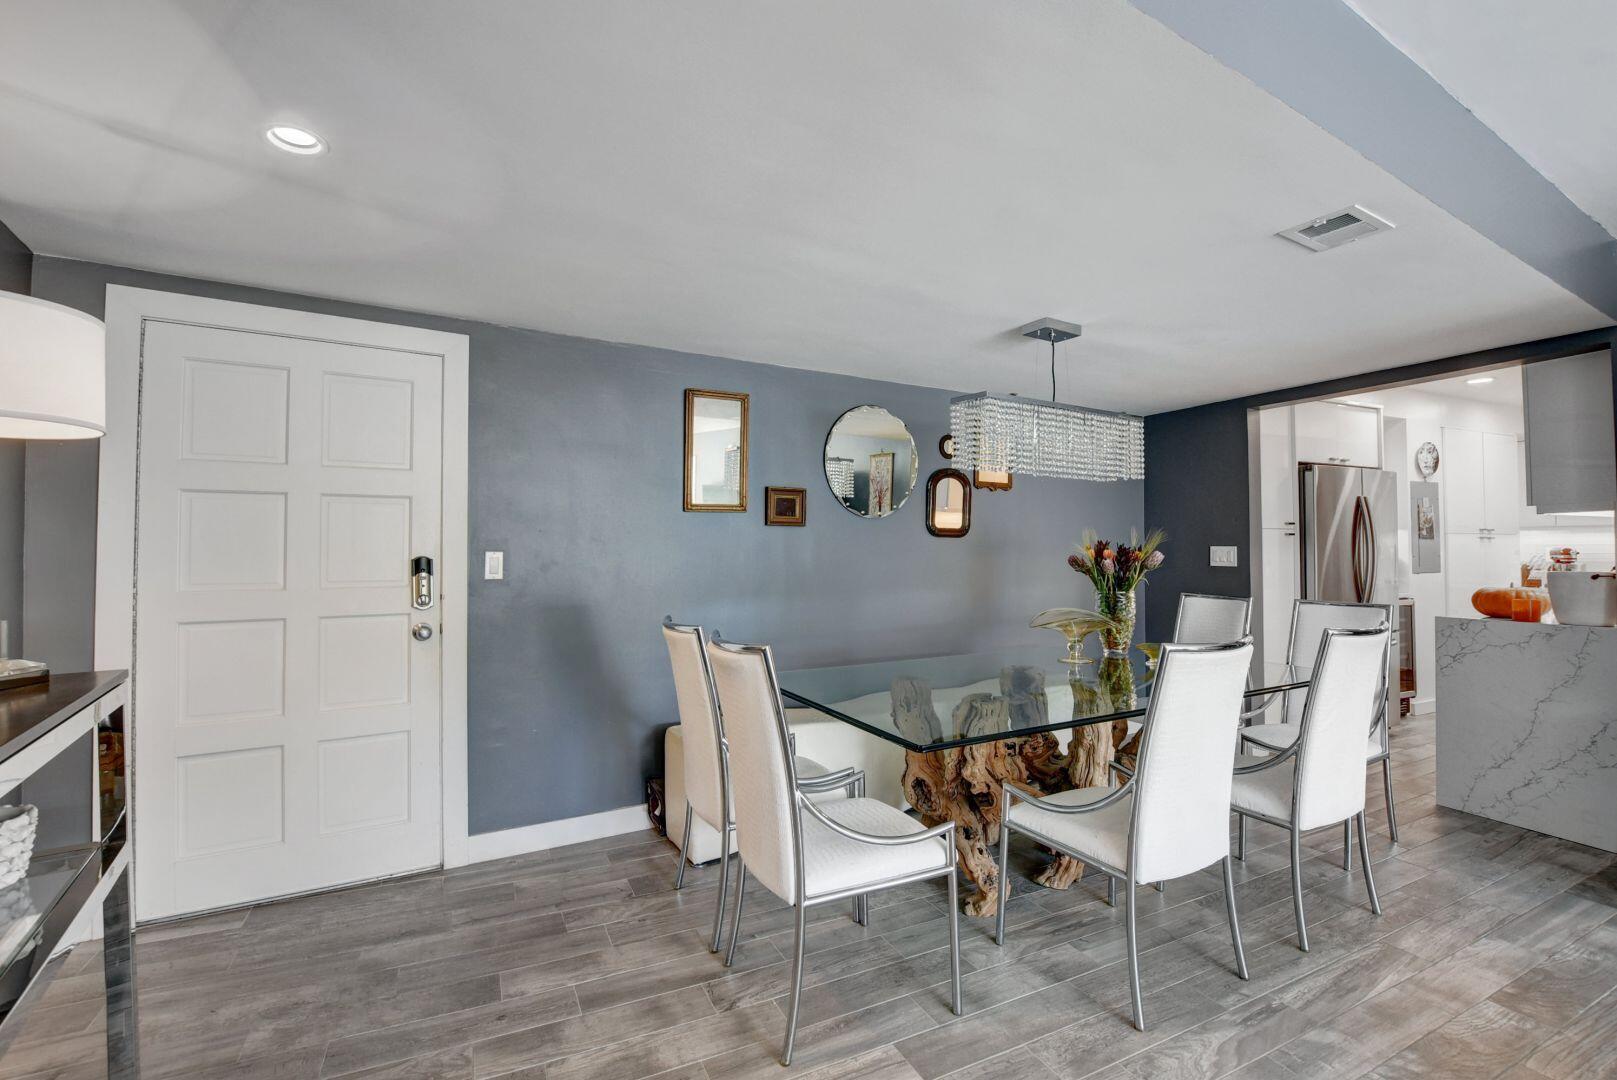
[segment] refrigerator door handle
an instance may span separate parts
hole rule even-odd
[[[1351,544],[1350,551],[1350,560],[1356,601],[1363,602],[1364,586],[1363,526],[1364,501],[1362,495],[1354,498],[1353,513],[1350,529]]]
[[[1374,600],[1373,594],[1377,578],[1378,564],[1377,541],[1373,510],[1367,498],[1361,496],[1364,506],[1364,524],[1366,535],[1366,545],[1368,568],[1366,579],[1365,595],[1361,598],[1361,602]]]

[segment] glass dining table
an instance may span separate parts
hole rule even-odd
[[[1128,657],[1073,664],[1064,661],[1064,650],[1046,641],[971,654],[876,661],[781,672],[779,682],[784,703],[817,711],[905,749],[904,795],[928,827],[954,819],[961,862],[979,890],[966,904],[968,915],[991,916],[996,911],[997,868],[988,848],[998,840],[1001,784],[1008,780],[1046,792],[1111,784],[1113,759],[1134,757],[1129,722],[1145,716],[1158,669],[1147,649],[1133,648]],[[1254,662],[1248,678],[1247,709],[1274,695],[1306,690],[1313,672],[1304,666]],[[1082,874],[1082,865],[1062,856],[1037,877],[1046,886],[1065,889]]]

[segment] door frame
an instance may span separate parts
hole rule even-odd
[[[463,334],[117,285],[107,285],[105,308],[107,433],[100,441],[95,604],[95,668],[130,668],[132,735],[130,785],[139,786],[138,670],[134,666],[137,479],[144,328],[148,322],[171,322],[250,331],[439,356],[443,364],[442,530],[439,584],[442,655],[441,709],[441,859],[445,868],[468,864],[468,764],[467,743],[469,339]],[[127,804],[132,828],[137,810],[133,790]]]

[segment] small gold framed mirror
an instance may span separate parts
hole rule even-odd
[[[749,399],[747,394],[703,389],[687,389],[685,393],[684,478],[683,507],[684,511],[745,512],[747,508],[748,472],[748,415]]]

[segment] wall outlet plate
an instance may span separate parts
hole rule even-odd
[[[1238,548],[1234,546],[1210,546],[1210,567],[1238,567]]]
[[[485,551],[484,570],[484,580],[501,580],[504,576],[504,551]]]

